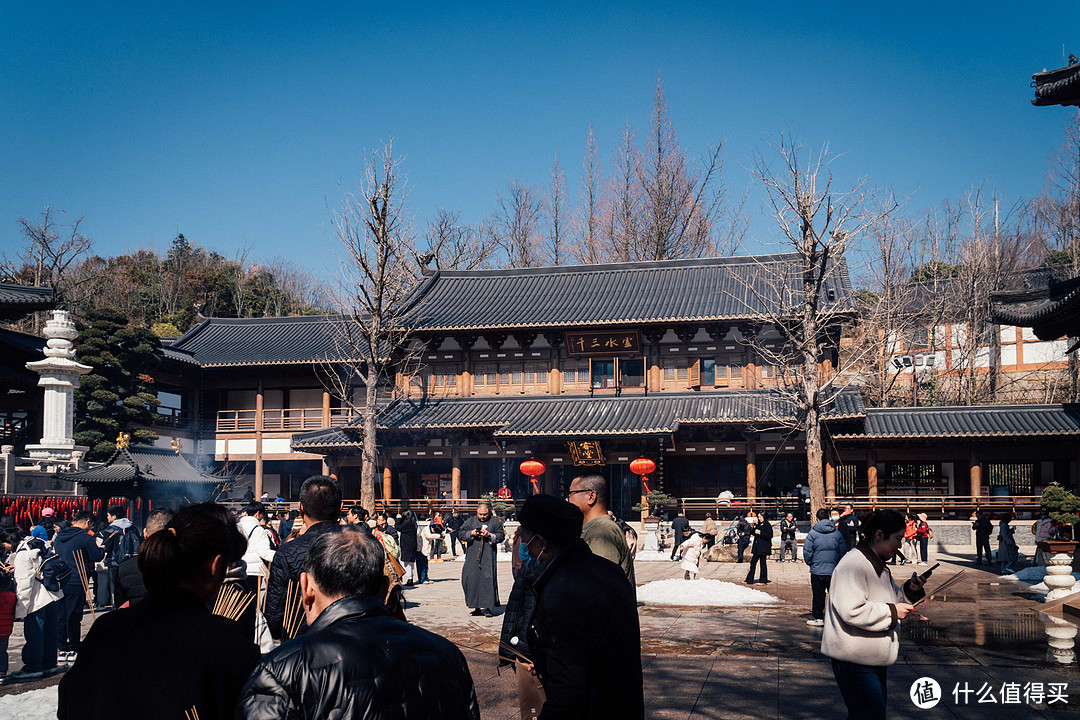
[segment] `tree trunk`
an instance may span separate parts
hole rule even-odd
[[[363,438],[360,498],[360,504],[371,513],[375,512],[374,492],[377,457],[376,428],[378,381],[371,369],[366,373],[365,402],[362,415],[363,419]]]
[[[811,408],[807,413],[806,436],[806,443],[808,482],[810,490],[811,519],[813,523],[818,510],[826,506],[824,479],[822,434],[819,415],[816,409]]]

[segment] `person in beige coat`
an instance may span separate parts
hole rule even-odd
[[[923,596],[923,578],[914,572],[901,588],[894,582],[886,562],[895,555],[904,538],[905,518],[895,511],[881,510],[870,514],[861,523],[862,538],[851,552],[844,555],[833,571],[820,652],[832,659],[834,675],[848,710],[848,717],[863,720],[882,720],[886,717],[887,669],[897,660],[899,644],[897,628],[900,620],[910,615],[917,615],[912,604]]]

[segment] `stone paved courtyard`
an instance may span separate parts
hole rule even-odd
[[[785,601],[780,607],[726,608],[643,606],[640,611],[646,706],[649,718],[842,718],[847,716],[827,659],[818,652],[821,630],[807,626],[811,597],[806,565],[770,562],[770,585],[755,586]],[[1003,580],[963,559],[940,556],[942,564],[928,584],[930,588],[963,566],[970,577],[945,598],[919,605],[928,620],[905,622],[899,662],[890,670],[890,718],[978,718],[1071,717],[1080,712],[1080,668],[1048,660],[1048,636],[1039,611],[1043,608],[1021,582]],[[517,717],[514,677],[507,670],[499,674],[495,658],[476,650],[495,651],[501,618],[471,618],[462,604],[458,562],[431,563],[432,584],[407,590],[409,619],[462,645],[473,672],[485,718],[511,719]],[[1006,683],[1068,683],[1069,702],[1038,706],[1000,703],[1002,686]],[[928,676],[937,680],[946,696],[936,707],[922,711],[907,696],[914,680]],[[636,569],[639,584],[682,576],[676,562],[638,562]],[[747,564],[703,563],[701,577],[737,582],[745,577]],[[999,703],[978,703],[977,692],[970,694],[968,706],[955,704],[951,693],[958,683],[976,691],[988,684]],[[504,600],[511,584],[509,563],[500,563],[500,589]],[[893,568],[895,578],[906,577],[909,568]],[[1061,618],[1060,608],[1050,613]]]
[[[769,563],[770,585],[757,587],[785,601],[780,606],[732,608],[641,606],[640,613],[647,716],[651,718],[844,718],[846,714],[828,662],[818,652],[821,629],[806,626],[811,596],[805,565]],[[998,578],[963,559],[942,555],[931,588],[961,566],[968,569],[968,578],[946,597],[920,605],[928,621],[905,621],[899,662],[890,670],[890,718],[1003,718],[1076,717],[1080,711],[1080,670],[1075,661],[1063,665],[1048,657],[1047,615],[1064,618],[1059,607],[1045,614],[1026,584]],[[431,563],[432,584],[407,589],[408,619],[461,645],[470,663],[484,718],[507,720],[517,717],[514,676],[506,669],[499,673],[494,655],[502,617],[474,619],[463,605],[459,562]],[[1032,683],[1067,683],[1067,703],[1023,704],[1022,689]],[[945,696],[935,708],[921,710],[908,697],[913,681],[926,676],[938,681]],[[639,562],[636,569],[639,584],[682,576],[676,562]],[[702,577],[735,582],[744,578],[747,565],[711,563],[702,565]],[[500,590],[504,602],[511,585],[509,562],[499,562]],[[18,693],[56,683],[51,681],[0,688],[0,694]],[[17,626],[11,649],[12,669],[17,669],[22,630]],[[1020,704],[1002,704],[1006,683],[1015,683]],[[966,685],[972,691],[965,706],[956,704],[952,689]],[[992,690],[996,703],[978,702],[980,691]],[[905,577],[909,568],[894,568],[895,578]]]

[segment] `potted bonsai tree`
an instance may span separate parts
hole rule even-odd
[[[646,497],[648,518],[646,520],[653,519],[658,520],[658,511],[662,508],[670,504],[673,500],[671,496],[661,491],[652,490],[647,493]],[[644,509],[641,503],[637,503],[631,509],[636,512],[640,512]]]
[[[1080,498],[1056,483],[1051,483],[1042,493],[1040,504],[1055,525],[1059,539],[1068,542],[1073,540],[1073,528],[1080,520]]]
[[[1078,543],[1073,540],[1073,528],[1080,520],[1080,498],[1054,482],[1043,491],[1040,505],[1054,523],[1060,539],[1038,542],[1038,548],[1048,555],[1047,572],[1044,581],[1050,590],[1044,598],[1048,602],[1072,594],[1075,581],[1072,575],[1072,562]]]

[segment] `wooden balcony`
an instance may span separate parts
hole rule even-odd
[[[329,408],[328,418],[324,418],[324,408],[290,408],[288,409],[265,409],[262,413],[262,431],[267,432],[292,432],[342,426],[355,419],[359,414],[357,410],[352,408]],[[218,411],[214,430],[219,433],[254,433],[256,429],[257,410],[226,410]]]

